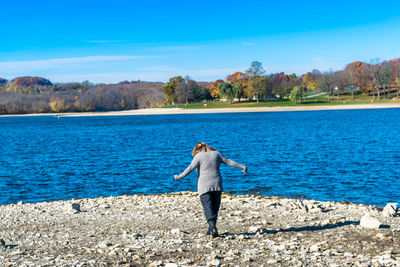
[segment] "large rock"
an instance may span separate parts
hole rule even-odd
[[[382,212],[383,214],[383,216],[388,217],[395,217],[397,215],[398,207],[397,208],[398,204],[399,203],[388,203],[384,208]]]
[[[76,203],[72,203],[71,207],[73,212],[76,213],[82,212],[81,211],[80,204]]]
[[[381,224],[379,220],[373,217],[372,217],[368,214],[367,214],[363,216],[360,221],[360,226],[364,228],[374,229],[378,229],[379,228]]]
[[[65,207],[65,211],[68,213],[75,213],[73,214],[81,212],[81,209],[80,204],[76,203],[66,203]]]

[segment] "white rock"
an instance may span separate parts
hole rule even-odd
[[[269,264],[276,264],[278,261],[275,259],[268,259],[266,263]]]
[[[345,252],[344,255],[344,257],[354,257],[352,253],[348,252]]]
[[[160,259],[159,261],[155,261],[149,264],[149,267],[157,267],[162,265],[162,261]],[[168,263],[164,266],[176,267],[177,265],[173,263]],[[169,265],[170,264],[172,265]]]
[[[258,249],[254,248],[255,249],[246,249],[245,252],[246,254],[255,255],[260,254],[260,251]]]
[[[310,252],[316,252],[320,251],[320,245],[319,244],[315,244],[310,247]]]
[[[252,226],[249,228],[249,232],[257,232],[262,228],[259,226]]]
[[[326,225],[330,224],[330,220],[328,219],[326,219],[322,221],[321,224],[322,225]]]
[[[377,232],[376,237],[380,239],[385,239],[385,235],[382,233],[378,233]]]
[[[382,212],[383,214],[383,216],[388,217],[395,217],[397,214],[398,206],[397,208],[398,204],[399,203],[388,203],[384,208]]]
[[[106,241],[104,241],[98,244],[99,249],[100,248],[107,248],[111,246],[112,244]]]
[[[240,210],[236,210],[238,211],[234,211],[233,214],[237,216],[240,216],[243,212]]]
[[[309,211],[311,213],[315,213],[322,212],[322,210],[320,206],[314,206],[308,205]]]
[[[171,232],[173,234],[180,234],[181,233],[180,229],[176,228],[177,229],[172,229]]]
[[[381,224],[378,219],[375,218],[370,216],[371,215],[367,214],[363,216],[360,221],[360,226],[364,228],[374,229],[378,229],[379,228]]]
[[[215,259],[211,261],[210,260],[209,265],[214,266],[220,266],[220,260],[216,259]]]

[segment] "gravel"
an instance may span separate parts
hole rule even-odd
[[[34,203],[19,203],[0,206],[0,266],[194,266],[349,266],[353,265],[368,266],[400,266],[400,216],[384,216],[381,208],[360,204],[315,201],[246,195],[223,195],[222,203],[218,225],[220,237],[214,239],[206,235],[207,227],[197,193],[189,192],[157,195],[139,195]],[[366,214],[377,219],[381,224],[378,229],[360,227],[360,219]]]

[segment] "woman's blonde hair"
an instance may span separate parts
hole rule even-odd
[[[192,153],[193,158],[196,154],[200,152],[215,151],[216,149],[203,142],[200,142],[196,144],[192,152]]]

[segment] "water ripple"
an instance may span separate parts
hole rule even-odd
[[[398,147],[400,140],[399,109],[367,110],[220,114],[101,117],[61,118],[56,120],[52,117],[30,117],[0,118],[0,204],[22,201],[39,201],[143,193],[159,193],[186,190],[196,190],[196,173],[177,183],[172,180],[173,175],[183,171],[191,160],[191,149],[196,142],[205,141],[214,146],[226,156],[249,167],[249,175],[243,175],[238,169],[222,166],[225,190],[246,193],[256,193],[272,195],[301,196],[322,200],[343,200],[381,205],[387,202],[400,200],[400,153]]]

